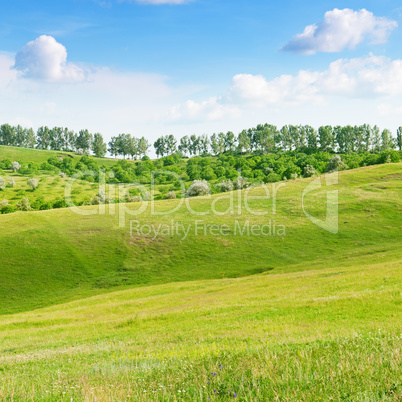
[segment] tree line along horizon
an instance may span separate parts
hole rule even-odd
[[[308,125],[286,125],[279,129],[274,125],[265,123],[242,131],[236,135],[232,131],[215,133],[210,136],[205,134],[184,136],[178,140],[172,134],[159,137],[153,144],[157,158],[177,154],[183,157],[192,156],[217,156],[224,153],[240,154],[249,153],[273,153],[291,151],[296,151],[309,154],[321,151],[324,152],[344,154],[369,152],[376,153],[397,148],[402,151],[402,126],[398,128],[394,138],[390,130],[386,129],[381,130],[377,125],[373,126],[366,124],[358,126],[320,126],[318,130]],[[151,146],[150,142],[144,137],[138,138],[130,134],[123,133],[112,137],[108,144],[105,143],[102,134],[98,133],[91,134],[86,128],[77,133],[67,128],[55,127],[51,129],[46,126],[40,127],[36,132],[31,128],[2,124],[0,128],[0,145],[70,152],[87,153],[91,151],[95,156],[100,158],[105,157],[107,151],[114,157],[120,156],[135,159],[146,156]]]

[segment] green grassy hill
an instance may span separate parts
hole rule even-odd
[[[399,162],[340,172],[338,184],[311,191],[304,200],[307,213],[323,219],[325,215],[327,191],[337,190],[339,197],[339,230],[337,234],[328,233],[307,219],[302,209],[302,193],[314,178],[289,181],[277,191],[277,199],[263,199],[264,187],[184,200],[157,201],[138,216],[124,216],[119,209],[137,209],[142,203],[108,205],[102,214],[78,215],[69,209],[13,213],[0,216],[0,400],[88,401],[211,400],[399,400],[402,396],[402,280],[401,223],[402,166]],[[141,225],[172,225],[172,221],[191,226],[187,238],[182,233],[156,237],[130,231],[129,219],[137,219]],[[237,226],[247,224],[271,226],[272,236],[239,235]],[[213,207],[222,214],[194,215],[184,203],[173,214],[155,215],[170,210],[182,202],[188,202],[193,211],[206,214]],[[214,225],[227,225],[224,233],[216,235]],[[99,211],[99,205],[82,208],[86,213]],[[230,205],[232,196],[233,214],[223,213]],[[196,236],[195,224],[202,228]],[[268,210],[268,216],[255,215]]]
[[[397,401],[402,397],[401,282],[401,254],[382,258],[384,250],[370,256],[354,258],[353,266],[342,261],[327,262],[334,267],[300,272],[262,274],[245,278],[208,280],[152,286],[116,292],[24,313],[0,317],[0,396],[1,400],[94,401],[138,401],[239,400],[244,401],[265,400],[370,400]],[[218,269],[219,263],[211,261],[211,270]],[[373,264],[372,259],[383,260]]]
[[[45,162],[52,157],[70,157],[76,161],[78,161],[81,156],[75,153],[71,152],[60,151],[44,150],[0,145],[0,159],[10,159],[13,161],[17,161],[22,164],[26,164],[30,162],[34,162],[40,165]],[[112,158],[99,158],[93,157],[100,165],[111,166],[116,163],[116,160]]]
[[[246,192],[255,197],[264,194],[263,188],[216,195],[211,198],[201,197],[189,200],[190,205],[194,210],[208,212],[213,201],[221,197],[234,196],[235,214],[195,216],[184,205],[175,213],[162,216],[151,215],[150,207],[138,218],[128,216],[126,220],[139,219],[141,224],[170,225],[173,218],[176,223],[193,226],[185,240],[182,234],[153,238],[130,233],[128,220],[125,228],[119,228],[118,208],[126,208],[125,204],[111,205],[118,210],[113,214],[80,216],[67,209],[16,213],[0,216],[0,310],[2,314],[28,310],[126,287],[140,286],[205,279],[232,278],[268,272],[273,274],[333,267],[352,267],[368,260],[373,263],[390,262],[400,257],[401,219],[401,164],[387,164],[342,172],[339,177],[339,184],[330,188],[339,190],[339,233],[334,235],[316,226],[305,217],[301,208],[301,194],[312,179],[301,179],[289,182],[278,191],[276,215],[272,214],[272,199],[253,198],[248,205],[254,211],[268,211],[269,215],[263,217],[253,215],[245,209],[244,196]],[[273,224],[286,226],[286,235],[266,236],[241,236],[235,232],[236,222],[242,227],[248,220],[251,224]],[[312,193],[305,200],[309,214],[323,217],[325,210],[325,187]],[[201,230],[195,235],[195,220],[199,220],[201,228],[207,225],[228,225],[230,231],[227,236],[222,235],[214,236]],[[170,210],[181,200],[155,202],[156,211]],[[216,203],[216,208],[221,211],[228,209],[229,201],[224,199]],[[98,206],[84,207],[95,212]],[[242,208],[241,216],[237,216],[238,206]],[[129,208],[138,208],[138,204],[132,204]]]

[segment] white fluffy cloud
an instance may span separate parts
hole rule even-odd
[[[14,68],[21,73],[23,77],[37,79],[52,82],[76,82],[84,80],[85,74],[83,70],[75,64],[67,62],[67,51],[65,47],[50,36],[42,35],[35,40],[29,42],[23,47],[21,51],[16,54]]]
[[[314,54],[317,52],[339,52],[345,49],[352,49],[367,39],[372,43],[382,43],[386,42],[391,32],[398,26],[397,22],[388,19],[384,17],[377,17],[371,12],[364,9],[357,11],[349,9],[335,9],[325,13],[324,20],[320,23],[307,26],[303,33],[297,35],[284,46],[282,50],[295,52],[303,54]]]
[[[228,94],[228,100],[233,103],[248,103],[254,106],[262,106],[281,103],[299,104],[307,101],[319,103],[329,96],[340,96],[352,98],[372,98],[392,96],[402,94],[402,60],[391,60],[385,57],[371,55],[365,58],[340,59],[330,64],[328,69],[324,71],[308,71],[302,70],[296,75],[283,75],[272,80],[268,80],[260,75],[240,74],[233,77],[232,84]]]
[[[177,121],[200,121],[204,120],[213,121],[225,118],[236,117],[240,112],[237,106],[224,104],[220,98],[216,97],[212,97],[205,101],[197,102],[193,100],[189,100],[182,104],[176,105],[170,109],[167,115],[168,120]]]

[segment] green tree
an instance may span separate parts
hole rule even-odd
[[[112,137],[108,144],[108,151],[111,155],[115,157],[117,156],[119,152],[118,151],[118,140],[116,136]]]
[[[92,148],[91,146],[92,151],[96,157],[101,158],[105,156],[107,150],[107,146],[104,142],[102,135],[100,133],[96,133],[93,135]]]
[[[0,128],[0,144],[3,145],[11,146],[15,145],[15,140],[16,138],[15,131],[14,127],[13,127],[8,124],[3,124]]]
[[[199,138],[194,134],[190,136],[190,140],[189,151],[190,155],[197,155],[199,148]]]
[[[202,155],[208,155],[210,142],[209,137],[205,134],[203,134],[203,135],[199,137],[199,148]]]
[[[280,131],[281,135],[281,144],[284,151],[291,150],[292,142],[290,136],[289,127],[285,125],[285,126],[282,127]]]
[[[226,151],[232,151],[235,149],[235,145],[236,139],[234,133],[230,131],[228,131],[225,136],[224,142]]]
[[[225,137],[226,137],[224,133],[223,132],[219,132],[217,136],[218,142],[218,154],[222,154],[225,150]]]
[[[27,130],[18,125],[19,126],[15,127],[15,145],[19,147],[24,147],[26,142],[26,136]]]
[[[249,151],[250,149],[251,144],[250,143],[250,139],[247,134],[247,132],[246,130],[242,130],[238,135],[237,141],[238,143],[238,151],[241,153]]]
[[[307,124],[304,128],[306,135],[307,145],[312,151],[316,151],[318,147],[318,143],[317,132],[314,128],[308,125]]]
[[[163,157],[166,153],[165,137],[163,136],[161,137],[160,137],[154,142],[154,146],[155,150],[157,156],[159,156]]]
[[[275,145],[275,136],[277,131],[277,127],[272,125],[265,124],[264,126],[257,126],[257,131],[256,129],[259,146],[259,148],[262,150],[266,153],[268,153],[272,151]]]
[[[375,152],[380,152],[381,146],[381,135],[379,127],[376,125],[375,125],[372,130],[372,141],[371,139],[372,145],[372,151]]]
[[[187,136],[185,136],[180,139],[180,143],[178,147],[178,149],[182,154],[187,155],[189,152],[189,144],[190,146],[189,137]]]
[[[91,149],[91,145],[93,138],[92,134],[86,129],[82,130],[80,130],[78,136],[77,135],[76,145],[78,149],[81,149],[85,151],[89,151]]]
[[[366,124],[365,124],[361,126],[363,137],[364,151],[367,152],[370,150],[371,143],[372,137],[372,129],[370,125]]]
[[[323,126],[319,127],[318,134],[319,132],[319,138],[320,146],[321,150],[325,152],[332,151],[334,147],[334,137],[333,133],[332,126],[328,125],[327,126]]]
[[[151,145],[148,140],[144,137],[141,137],[138,141],[138,150],[140,157],[141,155],[146,156],[147,153]]]
[[[177,145],[177,141],[175,138],[172,134],[169,135],[165,137],[166,150],[169,155],[170,155],[174,154],[177,150],[176,143]]]
[[[134,137],[135,136],[130,136],[129,143],[129,155],[130,155],[132,159],[137,159],[139,154],[138,143],[139,142],[138,138]]]
[[[40,149],[48,149],[50,144],[50,131],[48,127],[46,126],[41,126],[37,131],[37,148]]]
[[[381,150],[384,151],[395,148],[394,147],[394,142],[390,130],[386,129],[384,129],[381,134]]]
[[[49,130],[50,140],[50,149],[55,150],[61,150],[63,146],[64,140],[64,129],[61,127],[54,127],[53,129]]]
[[[36,143],[36,135],[33,129],[31,128],[29,128],[26,132],[26,137],[24,146],[25,146],[28,148],[34,148]]]
[[[398,146],[399,150],[402,150],[402,127],[400,127],[397,129],[397,133],[396,144]]]

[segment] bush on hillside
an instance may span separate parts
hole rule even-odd
[[[315,169],[312,165],[307,164],[304,169],[304,173],[303,176],[306,177],[311,177],[316,175],[317,173]]]
[[[124,199],[119,202],[123,202],[129,203],[138,202],[142,202],[142,197],[138,195],[137,196],[133,196],[128,194],[125,194]]]
[[[232,191],[234,187],[233,183],[229,178],[228,180],[224,180],[220,183],[218,183],[214,186],[219,190],[217,191],[223,192],[227,192]]]
[[[91,203],[92,205],[103,204],[108,204],[113,202],[113,200],[112,198],[107,196],[106,191],[102,189],[100,189],[96,195],[91,199]]]
[[[401,160],[400,159],[398,151],[392,150],[386,150],[388,151],[383,151],[379,156],[379,163],[397,163]]]
[[[7,185],[10,187],[14,187],[16,185],[15,181],[13,177],[10,177],[8,180]]]
[[[11,159],[8,158],[3,160],[0,163],[0,169],[10,169],[11,163],[12,163]]]
[[[165,199],[176,199],[176,195],[175,191],[170,191],[165,195]]]
[[[35,178],[32,178],[28,179],[27,183],[28,185],[33,191],[36,190],[39,185],[39,183],[37,179]]]
[[[152,198],[152,196],[150,192],[148,191],[146,191],[142,193],[141,196],[142,200],[145,201],[150,201]]]
[[[186,193],[186,197],[194,197],[207,195],[211,193],[210,187],[209,183],[205,180],[194,180],[193,183],[188,189]]]
[[[67,204],[65,200],[66,199],[58,198],[53,202],[53,208],[57,209],[60,208],[66,208],[67,206]]]
[[[8,205],[0,208],[0,213],[3,214],[7,214],[15,212],[17,208],[16,207],[11,205]]]
[[[0,190],[5,190],[6,186],[6,182],[4,178],[2,177],[0,177]]]
[[[273,173],[269,173],[264,179],[264,183],[272,183],[281,181],[281,176],[279,174],[275,173],[271,172]]]
[[[235,189],[239,190],[244,189],[250,187],[251,183],[249,182],[247,178],[240,176],[236,178],[233,183]]]
[[[18,171],[21,167],[20,163],[16,161],[15,161],[11,163],[10,167],[13,171],[14,172],[18,172]]]
[[[338,155],[334,155],[329,161],[327,165],[327,172],[331,172],[338,171],[346,170],[348,167],[342,160],[340,156]]]
[[[18,203],[17,204],[17,208],[22,211],[28,211],[32,209],[28,198],[26,197],[25,197]]]

